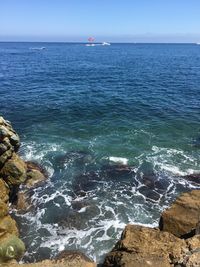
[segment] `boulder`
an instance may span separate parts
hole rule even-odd
[[[6,181],[9,186],[15,186],[25,182],[27,176],[26,175],[27,168],[25,163],[17,154],[13,153],[12,158],[8,160],[7,161],[4,165],[0,172],[0,174],[5,181]]]
[[[179,197],[178,197],[172,205],[162,213],[160,220],[159,226],[161,230],[169,232],[173,234],[178,237],[184,237],[182,238],[190,237],[194,235],[200,219],[200,190],[194,190],[186,193],[184,193]]]
[[[17,194],[17,200],[15,204],[15,206],[19,213],[23,213],[28,212],[31,207],[31,200],[29,196],[27,191],[25,190],[23,191],[19,191]]]
[[[27,188],[34,188],[38,186],[48,178],[48,174],[46,170],[38,164],[34,162],[29,162],[31,161],[27,162],[26,161],[27,171],[27,179],[25,183]]]
[[[146,266],[169,267],[171,262],[182,257],[182,247],[185,247],[185,241],[178,238],[171,234],[166,232],[162,232],[158,229],[149,228],[141,226],[135,225],[127,225],[125,229],[122,234],[121,240],[117,243],[113,250],[106,256],[103,266],[105,267],[118,266],[130,267],[141,266],[148,267]]]
[[[4,234],[0,236],[0,263],[9,261],[13,259],[19,260],[23,255],[25,251],[25,247],[23,242],[16,236],[8,233],[4,233]]]

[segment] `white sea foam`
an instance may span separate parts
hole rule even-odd
[[[108,157],[109,160],[113,162],[125,165],[129,164],[128,163],[128,159],[127,158],[119,157],[109,156],[111,157]]]
[[[152,153],[146,156],[146,159],[152,163],[155,169],[157,168],[160,170],[166,171],[171,173],[174,175],[179,176],[183,176],[200,172],[200,169],[197,167],[199,166],[198,162],[200,162],[200,158],[194,157],[179,149],[165,148],[154,146],[152,148]]]

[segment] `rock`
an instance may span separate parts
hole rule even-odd
[[[169,208],[162,213],[160,221],[159,226],[161,230],[169,232],[177,236],[178,237],[190,237],[195,234],[195,230],[199,222],[200,216],[200,190],[194,190],[192,191],[187,193],[183,193],[180,197],[177,198],[170,208]]]
[[[81,252],[77,251],[70,251],[64,250],[66,251],[63,251],[56,256],[55,259],[56,262],[65,262],[69,264],[74,264],[70,266],[78,266],[82,267],[83,266],[87,267],[91,266],[92,267],[96,266],[96,265],[91,259],[86,256]]]
[[[197,251],[195,252],[190,256],[186,259],[182,266],[187,267],[199,267],[200,265],[200,251]]]
[[[17,154],[13,153],[12,158],[8,160],[7,161],[3,167],[0,172],[0,174],[5,181],[6,181],[9,186],[15,186],[25,182],[27,176],[26,175],[27,168],[25,163]]]
[[[188,181],[198,184],[200,184],[200,174],[190,174],[192,175],[187,175],[180,178],[182,178]]]
[[[75,194],[78,195],[83,194],[80,192],[87,192],[96,188],[98,184],[100,178],[99,177],[95,172],[89,172],[84,174],[76,176],[73,181],[72,186],[73,189]]]
[[[10,149],[8,150],[1,155],[0,158],[0,168],[4,167],[3,166],[7,161],[8,160],[12,157],[13,152],[12,149]]]
[[[21,191],[17,193],[17,200],[15,204],[16,208],[20,214],[21,213],[28,212],[31,207],[31,201],[27,191]]]
[[[126,165],[120,164],[114,163],[116,164],[112,164],[104,165],[102,168],[103,176],[107,179],[117,180],[118,178],[121,182],[122,179],[131,179],[133,174],[134,174],[133,168]]]
[[[8,205],[0,199],[0,221],[1,223],[1,218],[7,215],[8,213]]]
[[[160,197],[159,193],[158,193],[154,190],[151,189],[146,186],[142,186],[138,188],[138,191],[148,199],[146,200],[157,201],[161,198]]]
[[[14,263],[11,265],[10,263],[3,266],[6,267],[11,267],[9,266],[16,267],[95,267],[97,266],[95,263],[82,253],[78,251],[62,251],[55,259],[49,260],[45,260],[40,262],[27,264],[22,264],[24,265]]]
[[[126,252],[120,253],[122,252],[118,252],[113,255],[112,256],[111,252],[109,258],[106,258],[105,263],[104,261],[103,267],[171,267],[171,265],[169,263],[168,259],[158,255],[143,255],[141,258],[141,255],[135,254],[134,254],[130,256],[130,253]]]
[[[15,131],[13,129],[11,125],[8,121],[4,120],[1,116],[0,123],[0,141],[3,142],[4,142],[5,139],[7,139],[7,144],[8,142],[10,146],[11,145],[14,151],[17,152],[18,149],[20,145],[20,141],[19,137]]]
[[[0,230],[1,234],[3,232],[11,233],[10,234],[18,236],[19,234],[19,233],[16,223],[14,219],[12,219],[10,215],[8,215],[1,218],[0,219]]]
[[[107,255],[103,264],[103,267],[112,267],[117,266],[130,267],[141,266],[145,267],[149,266],[156,267],[168,267],[174,262],[175,262],[183,257],[182,253],[184,248],[186,250],[186,245],[185,241],[180,239],[169,233],[160,231],[159,229],[154,229],[136,225],[127,225],[125,229],[122,234],[121,240],[117,243],[113,250]]]
[[[92,202],[91,204],[85,207],[84,206],[84,211],[80,212],[80,209],[79,212],[75,210],[69,212],[62,220],[58,222],[58,225],[62,227],[63,229],[67,228],[70,229],[74,229],[74,228],[79,230],[82,229],[86,229],[84,228],[88,227],[88,222],[93,218],[99,214],[100,212],[99,208],[95,205],[92,205]]]
[[[0,198],[3,202],[7,203],[9,199],[9,188],[7,184],[1,179],[0,180]]]
[[[15,259],[19,260],[23,255],[25,251],[25,247],[24,244],[17,236],[9,234],[10,233],[6,233],[0,236],[0,263],[10,261],[8,260]]]
[[[48,178],[48,174],[46,170],[41,166],[38,164],[37,163],[28,161],[27,163],[26,161],[27,169],[27,179],[25,183],[27,188],[34,188],[38,186]]]
[[[32,171],[28,171],[27,174],[26,186],[29,188],[33,188],[37,186],[42,182],[46,180],[45,176],[39,171],[37,170],[30,170]]]

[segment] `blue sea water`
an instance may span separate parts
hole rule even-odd
[[[83,44],[49,43],[0,43],[0,114],[11,121],[21,138],[22,144],[20,153],[24,159],[40,162],[48,170],[50,177],[43,186],[32,191],[31,196],[33,207],[29,213],[16,215],[27,250],[24,261],[33,261],[51,257],[63,249],[79,249],[97,261],[101,261],[103,257],[113,246],[127,223],[136,223],[153,226],[157,225],[161,211],[169,205],[178,194],[192,188],[200,188],[198,183],[185,179],[186,175],[200,172],[200,46],[193,44],[113,44],[109,46],[87,47]],[[42,50],[29,49],[43,46],[47,48]]]

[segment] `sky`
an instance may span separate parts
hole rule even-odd
[[[97,41],[124,42],[200,42],[200,0],[0,0],[0,41],[43,41],[86,42],[89,36],[94,36]]]

